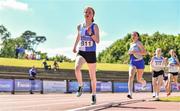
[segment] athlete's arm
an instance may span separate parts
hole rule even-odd
[[[76,53],[76,51],[77,53],[76,48],[80,39],[79,28],[80,30],[80,25],[78,25],[77,28],[78,32],[75,43],[74,42],[73,52]]]
[[[127,53],[132,54],[145,55],[147,54],[147,53],[142,43],[138,42],[140,43],[137,44],[140,49],[140,51],[130,51]]]
[[[91,36],[93,40],[97,43],[99,43],[100,39],[99,38],[99,29],[97,25],[95,23],[94,28],[95,34]]]
[[[167,58],[163,57],[163,64],[162,64],[165,69],[167,62],[166,64],[166,59]]]
[[[132,51],[131,48],[129,48],[128,53],[130,55],[135,53],[135,51]],[[130,43],[130,47],[131,45],[133,43]]]
[[[138,46],[140,49],[140,51],[138,52],[134,52],[137,54],[146,55],[147,53],[142,43],[139,43]]]
[[[150,70],[151,72],[154,68],[153,63],[154,57],[152,57],[150,63]]]
[[[176,55],[176,61],[178,66],[180,67],[180,63]]]

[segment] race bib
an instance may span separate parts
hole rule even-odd
[[[163,67],[163,61],[156,61],[158,60],[154,61],[154,66],[157,67]]]
[[[162,66],[162,61],[155,61],[155,65],[158,66]]]
[[[93,41],[81,41],[81,46],[86,47],[92,47],[93,45]]]

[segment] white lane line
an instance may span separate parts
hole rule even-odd
[[[69,99],[71,98],[53,98],[45,99],[47,98],[41,99],[38,98],[34,99],[33,98],[30,100],[25,100],[27,99],[17,101],[15,100],[11,101],[13,100],[9,101],[4,101],[0,102],[1,106],[2,104],[7,105],[15,103],[16,104],[27,103],[31,104],[31,103],[35,104],[36,103],[40,103],[40,101],[45,102],[61,102],[74,101],[75,102],[76,101],[80,101],[78,100],[83,101],[84,100],[88,101],[89,98],[87,97],[80,98],[74,97],[73,98]]]
[[[22,96],[18,98],[14,98],[8,99],[9,98],[5,99],[7,98],[3,99],[1,97],[0,102],[0,103],[3,102],[1,103],[9,102],[7,103],[11,102],[15,102],[13,101],[17,102],[28,101],[33,101],[42,100],[47,101],[52,100],[52,102],[55,98],[56,100],[59,99],[60,101],[63,100],[61,101],[66,100],[70,98],[72,99],[72,98],[76,100],[77,98],[78,100],[78,98],[74,96],[68,97],[67,98],[65,94],[64,96],[58,97],[48,97],[48,99],[45,95],[45,97],[40,97],[40,98],[35,96],[31,96],[27,97],[26,96]],[[90,98],[89,95],[87,97],[86,95],[79,98],[84,99],[89,99]],[[107,96],[105,97],[103,97],[103,99],[107,99],[110,97]],[[117,101],[117,98],[113,98],[111,99],[116,99]]]
[[[43,105],[40,101],[38,102],[42,104],[32,105],[22,106],[18,106],[10,107],[11,110],[12,109],[18,109],[27,108],[40,107],[54,105],[61,105],[66,104],[66,105],[71,103],[75,103],[74,101],[65,101],[61,103],[48,103],[50,102],[46,103],[43,103]],[[10,109],[9,108],[5,107],[7,108],[2,108],[1,106],[1,110],[4,110],[2,111],[6,110]],[[79,101],[77,102],[76,100],[76,104],[77,103],[81,103],[83,101]],[[58,102],[58,101],[57,100],[57,102]]]
[[[56,100],[57,102],[57,99],[61,101],[65,100],[69,100],[78,99],[75,97],[70,98],[66,98],[60,97],[61,98],[53,97],[51,98],[31,98],[23,99],[25,98],[19,99],[7,99],[9,100],[5,99],[3,100],[1,99],[0,103],[3,102],[1,103],[10,102],[15,102],[13,101],[17,102],[28,101],[32,101],[45,100],[43,101]],[[89,97],[84,97],[81,99],[86,99]]]
[[[104,103],[95,105],[87,106],[79,108],[68,110],[66,111],[87,111],[95,109],[103,108],[110,107],[113,105],[113,102],[108,102],[110,103]]]

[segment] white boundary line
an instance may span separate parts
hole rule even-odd
[[[66,111],[87,111],[95,109],[103,108],[110,107],[113,105],[113,102],[109,103],[105,103],[96,105],[87,106],[79,108],[68,110]]]
[[[132,100],[128,100],[117,102],[112,102],[100,104],[88,106],[83,107],[69,110],[66,111],[87,111],[91,110],[108,108],[114,106],[120,105],[131,104],[139,102],[144,102],[150,98],[146,98],[148,99],[142,99],[136,100],[138,99],[134,100],[136,99]]]

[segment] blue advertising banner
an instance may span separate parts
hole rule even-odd
[[[114,89],[114,92],[128,92],[128,83],[126,82],[114,82],[114,87],[113,85]]]
[[[84,82],[83,84],[84,86],[83,91],[86,92],[90,92],[91,90],[90,86],[90,82]]]
[[[147,83],[146,86],[146,88],[144,89],[142,89],[142,84],[138,83],[135,83],[134,86],[134,91],[137,92],[141,91],[150,92],[152,91],[152,84],[151,83]]]
[[[176,91],[174,92],[180,91],[180,83],[177,84],[177,85],[173,83],[171,83],[171,87],[172,91]],[[163,92],[165,92],[165,84],[163,84],[163,87],[162,85],[160,91]]]
[[[112,92],[112,82],[105,82],[97,81],[97,92]]]
[[[165,85],[161,86],[160,90],[161,92],[165,92],[165,86],[163,86]],[[153,86],[152,85],[152,87],[153,87]]]
[[[11,79],[0,79],[0,92],[7,91],[12,91],[13,89],[13,80]]]
[[[40,80],[35,80],[21,79],[15,79],[15,91],[30,91],[32,89],[34,91],[41,91],[42,87],[42,85],[41,87],[42,81]]]
[[[43,90],[45,93],[52,92],[56,93],[57,92],[66,92],[66,81],[43,81]]]
[[[30,89],[30,81],[27,79],[15,79],[15,91],[29,91]]]
[[[101,82],[99,81],[97,81],[96,87],[96,91],[99,92],[100,92],[101,88]]]
[[[69,85],[69,89],[68,92],[77,92],[78,88],[78,82],[74,81],[70,81],[68,85]],[[83,92],[90,92],[90,82],[83,82]]]
[[[41,91],[42,89],[42,81],[40,80],[30,80],[30,85],[31,83],[30,87],[32,88],[32,91]]]
[[[180,91],[180,83],[177,84],[177,85],[174,83],[172,83],[171,86],[172,91],[176,91],[174,92]]]

